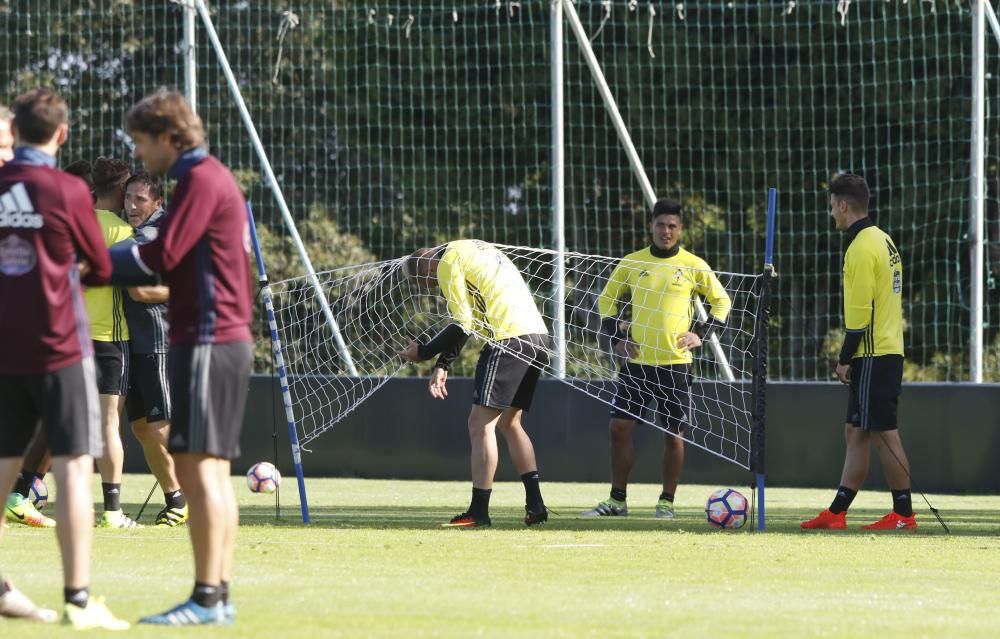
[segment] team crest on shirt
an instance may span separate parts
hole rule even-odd
[[[683,272],[681,269],[676,269],[674,273],[672,280],[672,286],[682,286]]]
[[[21,276],[33,270],[37,263],[37,254],[32,243],[16,235],[11,235],[0,241],[0,273],[9,276]]]

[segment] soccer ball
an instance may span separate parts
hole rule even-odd
[[[246,476],[247,480],[247,484],[251,492],[258,493],[272,493],[279,487],[281,480],[281,475],[277,468],[269,462],[258,462],[251,467]]]
[[[40,511],[48,504],[48,492],[47,487],[42,478],[34,478],[30,488],[28,497],[34,505],[37,510]]]
[[[734,529],[742,527],[746,522],[748,514],[748,503],[746,498],[736,490],[724,488],[717,490],[710,495],[706,504],[706,515],[708,521],[713,527]]]

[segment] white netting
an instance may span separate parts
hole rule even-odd
[[[349,413],[393,376],[416,370],[396,354],[413,339],[425,343],[450,322],[445,299],[436,291],[424,288],[406,274],[403,258],[338,269],[317,274],[359,377],[350,376],[309,278],[294,278],[272,284],[275,311],[283,349],[301,445],[306,446]],[[692,396],[685,439],[695,445],[748,469],[750,465],[752,342],[758,307],[758,275],[716,272],[732,303],[726,327],[694,353]],[[615,394],[615,380],[624,358],[610,354],[608,339],[601,334],[597,300],[620,258],[566,252],[566,374],[562,381],[610,406]],[[497,245],[498,249],[516,265],[551,331],[556,290],[552,282],[556,254],[551,250]],[[633,416],[662,429],[665,424],[655,402]],[[642,289],[635,289],[619,315],[624,327],[630,319],[630,305],[642,304]],[[666,390],[647,381],[648,392],[663,397]],[[452,367],[452,375],[471,372],[470,367]],[[417,368],[428,375],[433,361]],[[691,301],[688,317],[695,317],[695,303]],[[479,345],[469,343],[464,351],[477,350]],[[550,363],[544,373],[554,374]]]

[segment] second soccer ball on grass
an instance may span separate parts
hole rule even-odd
[[[717,490],[710,495],[706,504],[706,515],[709,523],[714,527],[728,529],[741,528],[746,522],[748,515],[748,501],[742,494],[735,490],[727,488]]]
[[[49,493],[46,485],[42,479],[37,477],[33,479],[29,492],[29,498],[37,510],[40,511],[47,505]]]
[[[277,468],[269,462],[258,462],[251,467],[247,474],[247,485],[251,492],[258,493],[272,493],[279,487],[281,480],[281,475]]]

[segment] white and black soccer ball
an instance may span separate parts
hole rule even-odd
[[[748,501],[740,492],[729,488],[721,488],[711,494],[706,503],[706,514],[708,522],[714,527],[725,529],[735,529],[743,527],[748,517]]]
[[[44,509],[48,502],[49,493],[45,482],[40,478],[37,477],[33,479],[29,492],[29,498],[39,512]]]
[[[277,468],[270,462],[258,462],[251,467],[246,475],[248,488],[255,493],[272,493],[279,487],[281,480],[281,475]]]

